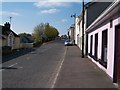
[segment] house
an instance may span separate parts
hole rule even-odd
[[[32,36],[20,36],[20,43],[32,43],[33,41]]]
[[[112,4],[105,10],[104,11],[97,19],[93,22],[92,23],[86,30],[86,31],[88,34],[88,57],[103,70],[110,76],[114,83],[120,83],[120,8],[120,1],[118,0],[114,1],[116,2],[112,2]]]
[[[74,29],[75,31],[75,26],[73,25],[71,25],[68,31],[68,36],[70,40],[75,41],[75,34]]]
[[[79,37],[79,32],[80,26],[79,22],[80,20],[79,16],[76,16],[75,21],[75,43],[76,45],[80,43],[79,40],[80,42]]]
[[[75,28],[76,33],[75,34],[76,38],[75,39],[75,43],[80,49],[81,51],[82,49],[82,13],[80,16],[76,17]]]
[[[61,35],[61,39],[67,39],[67,35]]]
[[[87,54],[88,50],[88,36],[86,32],[85,31],[92,23],[92,22],[96,20],[96,18],[100,16],[100,14],[112,3],[110,2],[96,2],[98,1],[94,2],[92,1],[90,2],[86,4],[85,3],[84,11],[84,15],[85,13],[84,18],[84,54],[88,55]],[[82,12],[79,17],[79,21],[77,16],[77,19],[76,17],[75,28],[75,32],[77,32],[76,36],[76,40],[75,40],[77,45],[79,46],[82,51],[82,35],[83,37],[82,32],[82,28],[83,30],[82,26],[83,20],[82,22],[83,18],[82,20],[83,14]],[[79,35],[78,33],[79,31]]]
[[[1,26],[0,24],[0,29],[1,27],[0,32],[1,32],[0,37],[0,41],[1,47],[8,46],[10,46],[12,50],[13,49],[18,49],[20,46],[19,47],[20,43],[20,39],[18,35],[10,29],[10,25],[9,22],[7,22],[3,25],[5,26]]]

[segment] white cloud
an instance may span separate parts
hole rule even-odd
[[[50,1],[40,1],[33,4],[37,7],[63,7],[70,6],[70,3],[60,2],[55,2],[48,0]]]
[[[41,10],[40,13],[43,14],[53,14],[59,12],[59,10],[55,9],[50,9],[46,10]]]
[[[62,19],[61,21],[62,23],[67,22],[67,19]]]
[[[16,12],[3,11],[0,11],[0,15],[9,15],[20,16],[20,14]]]

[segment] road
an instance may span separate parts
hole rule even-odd
[[[64,59],[65,54],[66,50],[66,48],[63,43],[63,41],[56,41],[43,45],[40,47],[31,52],[28,53],[20,56],[21,57],[13,58],[13,59],[3,63],[2,65],[2,69],[0,70],[2,73],[2,87],[5,88],[50,88],[54,87],[55,82],[60,69],[60,67]]]

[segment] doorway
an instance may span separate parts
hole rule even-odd
[[[94,55],[96,62],[97,60],[98,48],[98,34],[99,33],[95,34],[95,41],[94,45],[95,43],[94,51]]]
[[[115,50],[114,54],[115,52],[114,57],[114,61],[115,59],[114,64],[114,69],[113,82],[116,83],[120,84],[120,25],[119,25],[115,27]]]

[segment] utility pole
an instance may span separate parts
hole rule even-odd
[[[82,58],[84,58],[84,0],[82,0]]]

